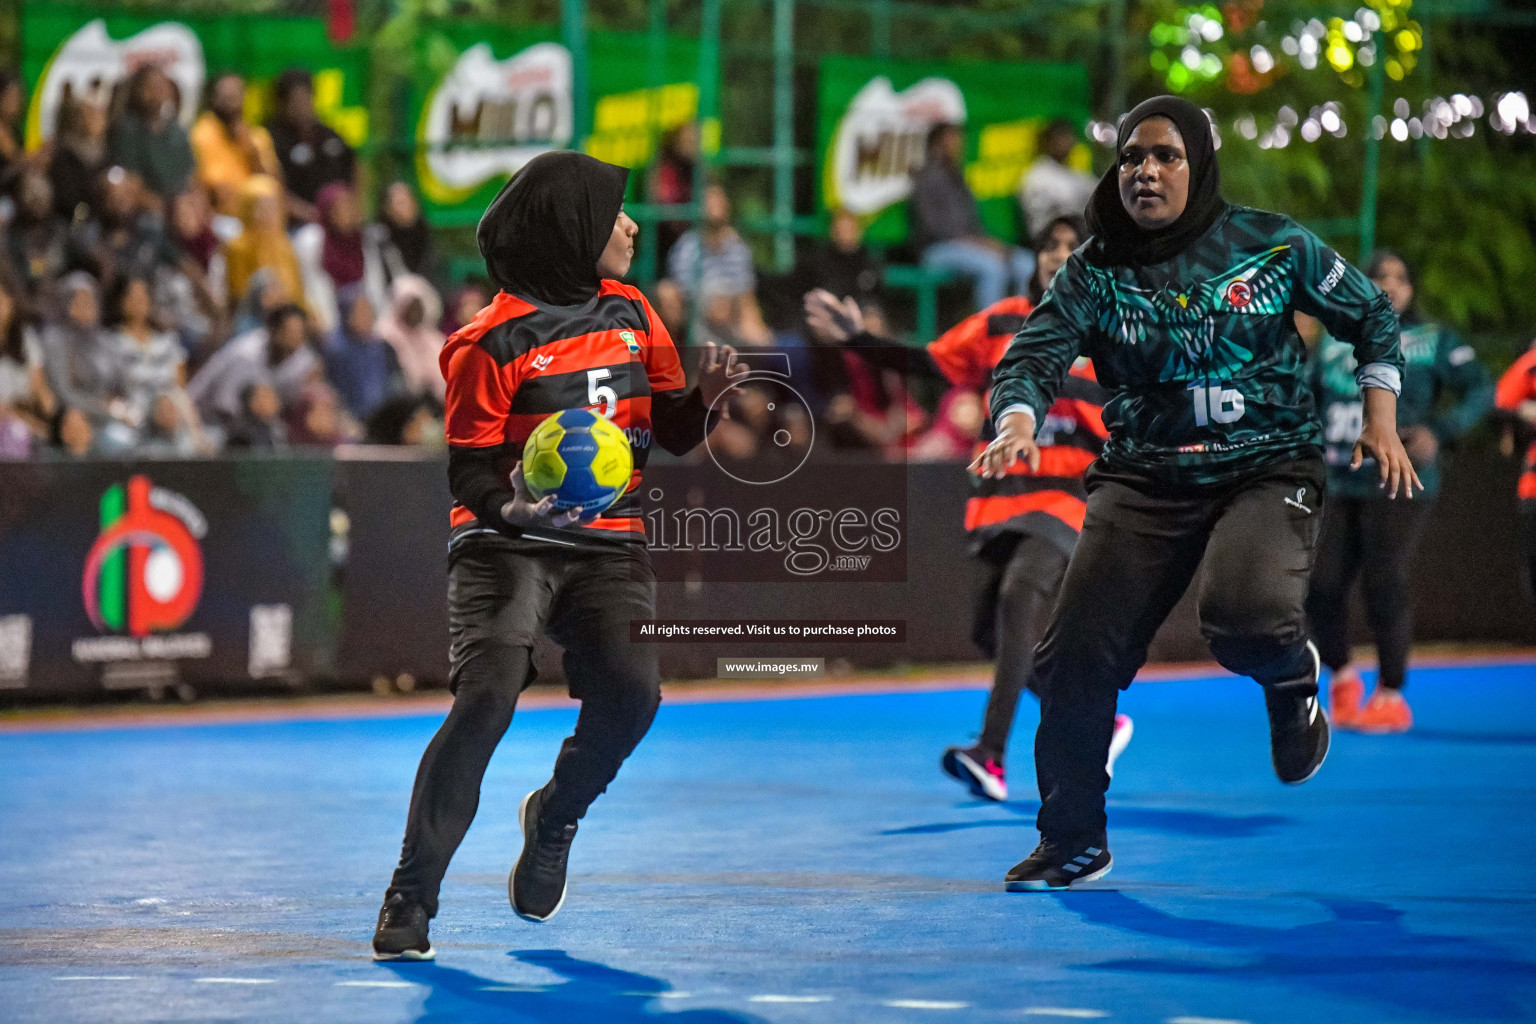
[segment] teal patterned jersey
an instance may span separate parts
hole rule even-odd
[[[1138,267],[1102,267],[1090,261],[1092,239],[1068,260],[997,366],[991,409],[1028,406],[1040,424],[1076,355],[1091,357],[1101,383],[1112,394],[1103,411],[1110,435],[1101,458],[1106,467],[1130,471],[1175,484],[1213,484],[1233,480],[1269,463],[1319,452],[1323,441],[1307,379],[1304,348],[1291,315],[1297,310],[1316,316],[1333,335],[1348,342],[1361,365],[1384,364],[1401,370],[1397,317],[1384,293],[1313,234],[1285,216],[1233,205],[1191,247],[1164,263]]]
[[[1441,447],[1471,430],[1492,407],[1495,387],[1488,370],[1479,362],[1473,349],[1444,327],[1431,323],[1405,325],[1399,339],[1405,365],[1397,408],[1397,424],[1400,430],[1422,425],[1431,429]],[[1358,361],[1352,346],[1325,334],[1320,341],[1312,364],[1311,381],[1322,424],[1330,497],[1367,498],[1384,497],[1373,461],[1354,471],[1348,467],[1362,426],[1362,402],[1355,376]],[[1428,497],[1435,497],[1439,488],[1439,458],[1413,462]]]

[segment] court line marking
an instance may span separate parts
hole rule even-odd
[[[51,979],[55,981],[118,981],[139,980],[138,976],[58,976]]]
[[[885,1000],[882,1005],[894,1008],[936,1010],[955,1010],[968,1008],[971,1004],[963,1001],[951,1001],[908,999]]]
[[[1249,1022],[1241,1019],[1221,1018],[1213,1018],[1197,1016],[1175,1016],[1167,1019],[1166,1024],[1249,1024]]]
[[[750,996],[748,1001],[759,1003],[819,1003],[832,1001],[832,997],[823,995],[796,995],[763,994]]]
[[[691,998],[694,993],[683,991],[669,991],[660,992],[640,991],[628,991],[620,993],[621,996],[646,998],[669,999]]]
[[[1109,1012],[1095,1009],[1050,1007],[1028,1007],[1022,1011],[1026,1015],[1049,1016],[1080,1019],[1098,1019],[1110,1016]]]
[[[393,989],[418,987],[415,983],[404,981],[339,981],[334,984],[339,987],[382,988],[388,988]]]
[[[548,991],[548,986],[530,985],[490,985],[477,987],[476,991],[487,992],[537,993]]]
[[[275,983],[276,979],[217,977],[194,978],[194,983],[223,984],[234,984],[257,985]]]

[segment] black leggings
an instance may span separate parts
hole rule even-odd
[[[573,734],[563,742],[545,797],[541,819],[557,825],[577,821],[608,785],[649,728],[660,702],[660,678],[655,647],[629,643],[629,620],[654,618],[654,579],[644,547],[633,544],[618,550],[574,551],[528,541],[497,541],[476,545],[452,558],[449,573],[451,711],[423,755],[414,785],[400,861],[387,894],[402,892],[435,915],[442,879],[477,810],[482,779],[491,756],[511,722],[519,695],[536,677],[532,662],[534,639],[542,627],[565,649],[563,664],[571,695],[582,702]]]
[[[1324,664],[1336,671],[1349,663],[1351,656],[1349,637],[1349,594],[1356,575],[1360,575],[1367,618],[1378,648],[1379,686],[1400,691],[1404,684],[1412,640],[1412,626],[1409,587],[1412,560],[1419,536],[1434,504],[1425,499],[1404,500],[1341,498],[1327,501],[1307,605],[1308,618]]]
[[[1091,467],[1086,479],[1089,492],[1086,520],[1035,664],[1042,703],[1035,751],[1042,805],[1037,821],[1042,837],[1064,843],[1096,838],[1105,831],[1106,766],[1119,690],[1129,686],[1145,659],[1153,635],[1199,572],[1198,608],[1202,631],[1217,661],[1234,673],[1250,676],[1266,687],[1299,695],[1316,694],[1314,666],[1306,645],[1304,602],[1320,510],[1323,464],[1319,457],[1272,466],[1232,485],[1171,490]]]
[[[992,568],[980,592],[973,640],[995,664],[994,679],[986,707],[979,745],[1002,764],[1021,693],[1025,688],[1034,689],[1034,650],[1044,633],[1069,557],[1049,539],[1027,534],[1013,539],[1012,549],[987,559]]]

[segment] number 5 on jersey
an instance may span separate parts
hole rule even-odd
[[[611,376],[611,370],[606,368],[587,369],[588,381],[588,394],[589,406],[595,407],[602,406],[602,415],[611,420],[616,413],[618,400],[615,390],[600,383]]]
[[[1203,428],[1213,422],[1220,424],[1231,424],[1242,418],[1245,408],[1243,395],[1235,389],[1212,386],[1197,385],[1191,387],[1195,424]]]

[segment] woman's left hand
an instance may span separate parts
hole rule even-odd
[[[727,389],[750,372],[748,365],[736,363],[736,350],[729,345],[721,347],[709,341],[700,357],[698,385],[701,397],[706,407],[712,407]]]
[[[1396,498],[1399,492],[1411,500],[1415,485],[1421,492],[1424,488],[1398,435],[1395,424],[1396,396],[1388,390],[1367,387],[1364,391],[1364,426],[1354,448],[1350,469],[1358,469],[1367,453],[1377,461],[1381,481],[1379,486],[1386,489],[1388,498]]]

